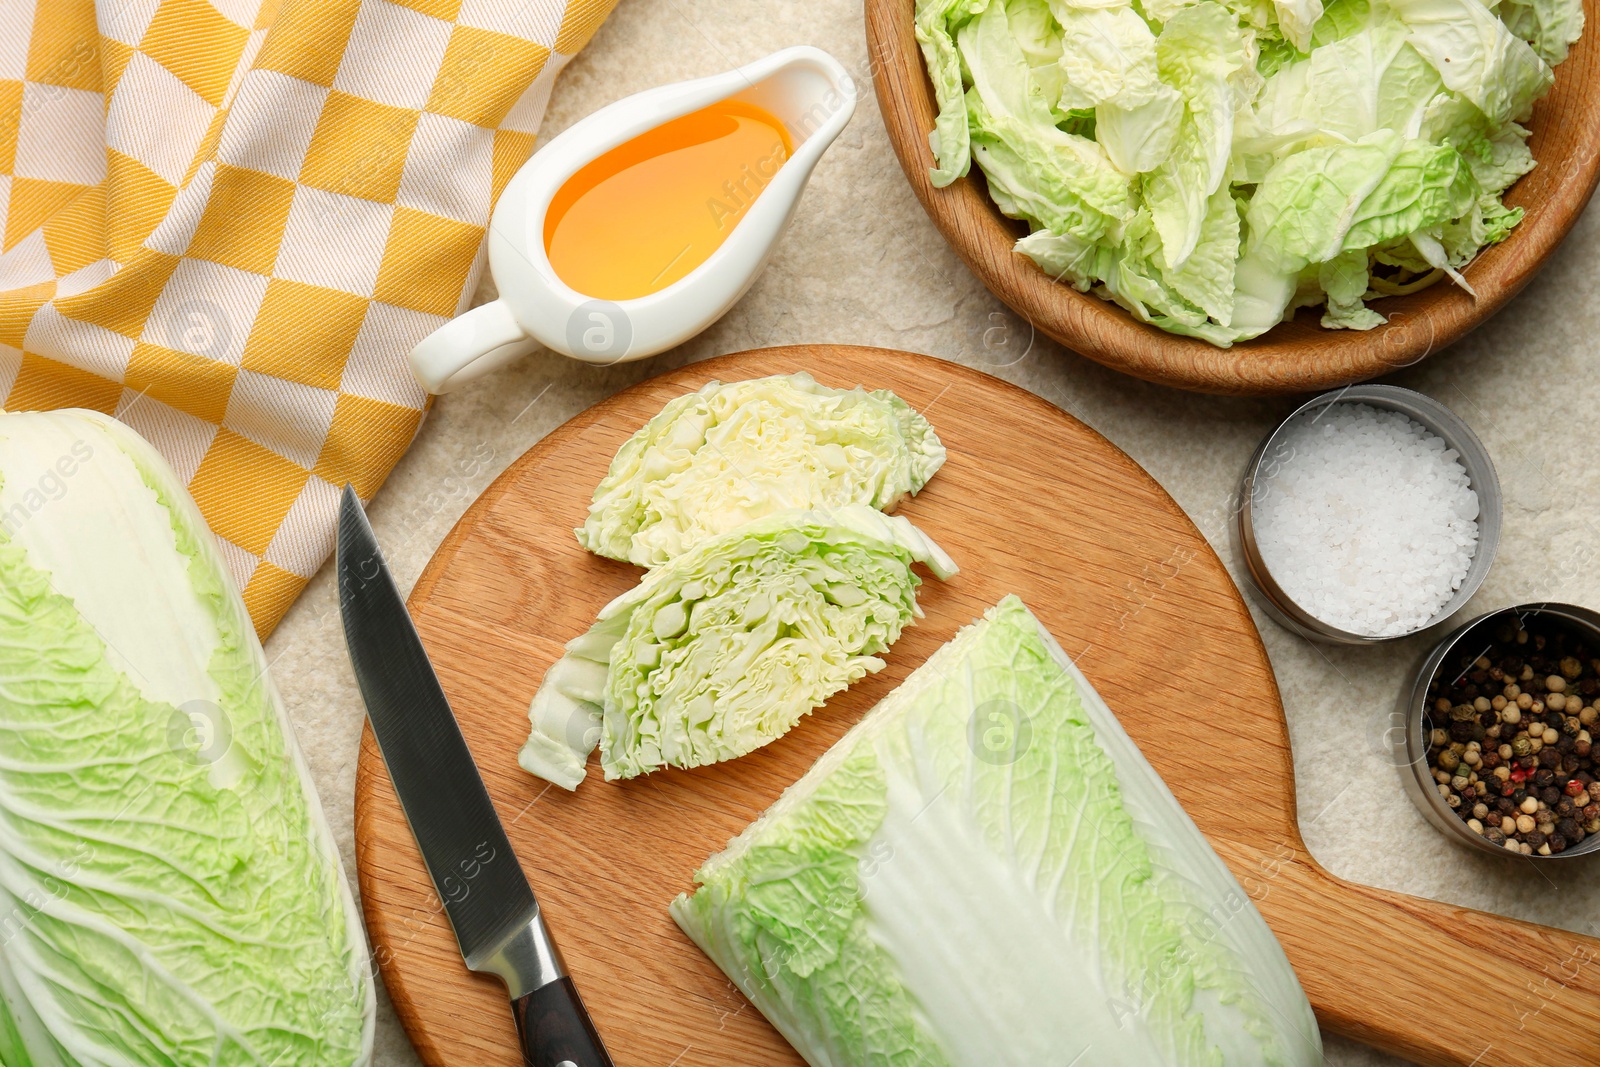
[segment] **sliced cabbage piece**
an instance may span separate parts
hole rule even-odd
[[[1319,267],[1318,281],[1326,296],[1326,310],[1320,322],[1326,329],[1341,329],[1370,330],[1386,322],[1383,316],[1364,305],[1364,298],[1370,282],[1369,259],[1366,250],[1362,248],[1342,253]]]
[[[678,924],[814,1067],[914,1064],[930,1067],[1036,1067],[1040,1064],[1124,1064],[1142,1067],[1309,1067],[1321,1063],[1320,1035],[1310,1007],[1279,945],[1246,894],[1076,667],[1020,601],[1010,596],[960,633],[876,707],[760,818],[694,874],[700,888],[669,906]]]
[[[929,133],[929,143],[938,165],[930,169],[930,181],[937,187],[945,187],[968,173],[971,158],[961,62],[953,34],[953,25],[959,25],[974,9],[981,10],[986,0],[915,0],[914,31],[934,88],[939,111],[935,129]]]
[[[1527,118],[1534,102],[1552,86],[1553,72],[1527,42],[1513,35],[1499,17],[1479,0],[1387,0],[1410,31],[1410,41],[1417,51],[1435,67],[1447,88],[1462,95],[1484,113],[1493,128]]]
[[[1031,77],[1048,102],[1059,101],[1067,86],[1062,63],[1065,45],[1062,29],[1053,17],[1047,0],[1008,0],[1007,15],[1010,30],[1026,61]],[[1068,117],[1065,112],[1057,112],[1062,120]]]
[[[920,581],[911,564],[922,562],[940,579],[957,573],[955,563],[908,520],[853,503],[830,511],[789,511],[766,516],[706,542],[648,573],[637,587],[605,606],[591,630],[573,641],[547,674],[529,709],[532,731],[518,758],[525,770],[571,790],[584,779],[586,757],[599,742],[606,779],[628,778],[667,766],[690,768],[738,757],[777,739],[828,697],[884,665],[880,657],[919,612],[914,595]]]
[[[1285,157],[1267,174],[1251,200],[1246,217],[1249,233],[1249,248],[1274,270],[1295,274],[1310,264],[1329,261],[1343,250],[1345,239],[1362,205],[1383,180],[1405,144],[1403,136],[1383,129],[1353,144],[1338,144],[1308,149]]]
[[[1462,149],[1473,175],[1483,192],[1497,196],[1505,191],[1519,178],[1534,169],[1535,161],[1527,144],[1530,131],[1516,123],[1512,123],[1490,135],[1478,137],[1465,136]]]
[[[1087,291],[1111,269],[1109,265],[1117,253],[1099,243],[1084,241],[1073,236],[1053,234],[1046,230],[1036,230],[1027,237],[1020,239],[1014,247],[1016,251],[1029,257],[1058,282],[1068,284],[1081,291]]]
[[[1240,245],[1241,222],[1238,205],[1226,186],[1217,189],[1207,201],[1198,240],[1193,251],[1180,267],[1172,268],[1163,267],[1159,256],[1151,256],[1156,260],[1163,281],[1185,300],[1199,308],[1224,328],[1231,325],[1236,292],[1234,273]]]
[[[983,13],[962,26],[955,38],[974,85],[966,100],[973,154],[983,167],[1002,210],[1037,219],[1051,231],[1095,239],[1132,212],[1130,180],[1114,166],[1102,146],[1090,138],[1059,128],[1059,113],[1011,29],[1009,10],[1019,0],[990,0]]]
[[[1062,53],[1059,61],[1064,78],[1058,106],[1064,111],[1092,108],[1104,103],[1121,108],[1136,108],[1153,100],[1161,87],[1156,61],[1156,39],[1146,22],[1129,7],[1089,10],[1071,7],[1058,1],[1054,12],[1061,29]]]
[[[1101,103],[1096,109],[1096,138],[1114,165],[1123,173],[1131,175],[1153,170],[1168,158],[1176,139],[1184,112],[1183,98],[1173,88],[1159,82],[1154,93],[1145,103],[1130,108]]]
[[[1156,232],[1161,236],[1163,265],[1172,270],[1183,266],[1201,239],[1212,198],[1227,178],[1237,100],[1232,78],[1249,62],[1250,41],[1232,12],[1211,0],[1205,1],[1179,11],[1164,27],[1156,45],[1161,78],[1182,93],[1187,110],[1168,160],[1149,174],[1144,190]]]
[[[799,373],[730,383],[710,382],[698,391],[673,400],[621,447],[594,495],[585,524],[575,531],[580,544],[597,554],[646,566],[659,566],[707,538],[776,511],[800,508],[832,508],[856,502],[887,511],[921,488],[945,461],[946,451],[925,418],[888,390],[838,389],[818,384],[809,374]]]
[[[1510,31],[1519,38],[1528,41],[1540,58],[1552,67],[1564,61],[1571,45],[1581,37],[1585,22],[1582,0],[1502,0],[1497,11]]]
[[[1381,180],[1357,208],[1344,238],[1343,249],[1348,252],[1367,248],[1408,233],[1433,228],[1468,214],[1481,193],[1469,166],[1453,146],[1414,141],[1404,145]]]
[[[1273,0],[1273,7],[1279,28],[1285,38],[1300,52],[1310,52],[1313,27],[1325,12],[1322,0]]]
[[[83,1065],[346,1067],[370,1062],[375,1006],[365,936],[307,770],[251,623],[212,535],[177,477],[149,444],[121,424],[94,411],[0,414],[0,897],[0,1061],[13,1067]]]
[[[1353,141],[1384,128],[1412,137],[1419,136],[1425,110],[1444,86],[1439,74],[1408,42],[1409,30],[1384,7],[1369,26],[1314,49],[1308,58],[1281,68],[1266,81],[1254,111],[1255,134],[1281,136],[1290,144],[1315,138]]]

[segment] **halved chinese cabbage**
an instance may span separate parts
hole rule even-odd
[[[661,565],[698,542],[775,511],[800,508],[833,508],[856,502],[886,511],[920,489],[945,461],[945,449],[925,419],[890,391],[829,388],[803,372],[730,383],[711,382],[698,391],[675,399],[622,446],[596,491],[585,524],[575,531],[582,546],[597,554],[649,567]]]
[[[1317,1023],[1282,950],[1242,889],[1070,659],[1014,595],[963,630],[876,707],[760,818],[696,873],[700,888],[670,905],[675,920],[814,1067],[916,1064],[922,1067],[1034,1067],[1045,1064],[1145,1067],[1309,1067],[1322,1061]]]
[[[0,1062],[9,1065],[112,1065],[339,1067],[370,1062],[375,1000],[364,935],[308,773],[246,612],[212,536],[181,483],[151,446],[122,424],[93,411],[0,415],[0,832]]]
[[[735,758],[779,738],[828,697],[884,665],[879,657],[919,613],[913,562],[925,563],[940,579],[956,573],[955,564],[909,521],[852,503],[832,511],[788,511],[766,516],[707,541],[646,574],[638,586],[601,609],[598,622],[550,668],[529,709],[532,731],[518,758],[527,771],[571,790],[586,776],[585,761],[598,740],[606,779],[628,778],[666,766],[693,767]]]

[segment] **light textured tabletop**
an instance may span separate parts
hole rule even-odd
[[[1119,376],[1040,337],[987,292],[951,252],[917,204],[892,154],[873,94],[858,0],[625,0],[558,83],[543,135],[548,137],[615,98],[666,82],[721,72],[788,45],[813,44],[829,50],[852,71],[862,95],[855,117],[822,162],[769,267],[742,302],[704,336],[655,359],[601,369],[546,352],[438,402],[414,446],[377,497],[370,513],[403,589],[410,586],[455,520],[506,465],[554,427],[605,396],[663,370],[716,354],[785,343],[832,342],[904,348],[972,365],[1028,388],[1096,428],[1147,468],[1182,505],[1239,577],[1224,529],[1232,494],[1253,448],[1296,401],[1218,399],[1172,391]],[[1424,391],[1456,409],[1480,434],[1497,464],[1506,499],[1504,531],[1495,568],[1463,617],[1519,602],[1553,598],[1600,608],[1600,382],[1594,353],[1600,346],[1600,277],[1591,267],[1600,248],[1600,216],[1592,208],[1530,289],[1465,342],[1387,380]],[[1448,843],[1413,810],[1380,743],[1400,685],[1431,640],[1422,636],[1371,650],[1315,647],[1256,614],[1282,690],[1294,751],[1303,836],[1319,861],[1345,878],[1589,933],[1599,932],[1600,860],[1543,867],[1470,855]],[[330,562],[267,643],[273,673],[293,716],[354,884],[352,810],[357,747],[363,712],[342,644]],[[381,1002],[376,1062],[384,1067],[417,1063],[386,999]],[[1329,1036],[1326,1063],[1346,1067],[1398,1062]]]

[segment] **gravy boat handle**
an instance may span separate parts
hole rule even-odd
[[[452,319],[414,347],[409,354],[410,365],[417,379],[429,393],[439,394],[450,392],[466,383],[503,367],[538,348],[539,344],[522,329],[503,300],[496,299]]]

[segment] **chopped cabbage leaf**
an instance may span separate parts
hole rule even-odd
[[[957,35],[957,43],[974,82],[977,105],[968,104],[974,157],[985,162],[985,172],[998,187],[997,196],[1026,205],[1022,213],[1041,216],[1052,232],[1076,232],[1094,238],[1129,214],[1131,191],[1127,177],[1117,170],[1099,144],[1089,138],[1059,129],[1052,104],[1046,100],[1026,55],[1011,33],[1006,2],[991,0],[981,15],[966,24]]]
[[[952,25],[983,7],[987,0],[917,0],[914,15],[915,36],[924,55],[939,107],[936,128],[930,132],[930,146],[940,164],[930,174],[935,187],[945,187],[968,173],[971,158],[961,61],[952,33]]]
[[[1476,137],[1464,136],[1462,150],[1475,181],[1484,193],[1495,195],[1502,193],[1519,178],[1534,169],[1535,161],[1527,145],[1529,131],[1515,122],[1492,134]]]
[[[1194,250],[1181,266],[1173,268],[1159,268],[1161,279],[1179,296],[1225,327],[1231,324],[1236,292],[1234,273],[1240,245],[1241,222],[1237,203],[1227,187],[1218,187],[1207,200]]]
[[[1409,44],[1407,27],[1394,17],[1385,17],[1364,28],[1314,50],[1308,59],[1285,66],[1268,78],[1244,133],[1248,136],[1279,136],[1288,144],[1312,144],[1329,140],[1354,141],[1380,130],[1392,130],[1408,137],[1419,137],[1425,108],[1444,87],[1438,72]]]
[[[888,390],[831,389],[800,373],[731,383],[711,382],[697,392],[675,399],[621,447],[595,493],[585,524],[575,531],[580,543],[594,553],[648,567],[661,565],[702,541],[769,513],[798,508],[832,508],[855,502],[890,511],[907,495],[917,493],[944,462],[946,451],[925,419]]]
[[[585,760],[598,741],[606,779],[628,778],[667,766],[689,768],[739,757],[780,737],[828,697],[884,665],[881,656],[919,612],[914,595],[920,581],[911,564],[922,562],[940,579],[956,573],[955,563],[910,522],[855,503],[828,511],[781,511],[744,524],[649,571],[637,587],[605,606],[591,630],[568,644],[564,655],[549,669],[529,708],[532,731],[518,758],[525,770],[571,790],[586,777]]]
[[[1410,233],[1431,230],[1470,212],[1481,192],[1469,166],[1452,145],[1412,141],[1400,149],[1380,181],[1358,205],[1343,241],[1344,254],[1360,251]]]
[[[1020,600],[1010,596],[962,631],[879,704],[761,817],[695,873],[698,888],[670,905],[674,920],[814,1067],[914,1064],[930,1067],[1035,1067],[1039,1064],[1111,1063],[1158,1067],[1309,1067],[1321,1063],[1320,1037],[1311,1009],[1281,949],[1254,906],[1086,680]]]
[[[1157,43],[1162,78],[1184,96],[1186,113],[1169,158],[1147,178],[1145,193],[1154,226],[1162,241],[1161,257],[1166,267],[1180,268],[1198,246],[1213,195],[1225,181],[1232,144],[1235,92],[1230,79],[1247,64],[1249,41],[1232,14],[1219,4],[1207,0],[1178,12],[1165,26]]]
[[[1313,148],[1285,157],[1269,172],[1250,201],[1247,217],[1252,249],[1276,270],[1292,273],[1333,258],[1343,250],[1345,237],[1360,207],[1383,180],[1405,141],[1393,131],[1381,131],[1356,143]]]
[[[1493,129],[1527,117],[1534,102],[1550,88],[1554,73],[1528,43],[1513,35],[1499,17],[1478,0],[1387,0],[1410,31],[1410,42],[1434,67],[1448,89],[1457,92],[1483,112]]]
[[[1061,5],[1055,10],[1060,25],[1062,89],[1057,107],[1064,112],[1107,104],[1120,108],[1136,108],[1153,100],[1162,87],[1156,64],[1156,39],[1146,22],[1130,8],[1077,9]]]
[[[1364,305],[1363,298],[1368,289],[1370,275],[1367,256],[1363,248],[1342,253],[1320,265],[1318,276],[1319,285],[1326,294],[1326,309],[1322,319],[1323,327],[1333,329],[1343,328],[1361,330],[1369,330],[1384,323],[1384,317]]]
[[[1570,45],[1579,39],[1586,22],[1581,0],[1501,0],[1498,13],[1512,34],[1528,42],[1543,61],[1553,67],[1566,59]]]
[[[1178,134],[1185,109],[1182,96],[1169,86],[1159,83],[1150,99],[1134,108],[1102,103],[1096,107],[1096,137],[1114,165],[1125,174],[1131,175],[1150,171],[1163,163],[1170,154]]]
[[[1285,39],[1296,49],[1302,52],[1309,51],[1313,29],[1324,13],[1323,0],[1273,0],[1273,6],[1278,26]]]

